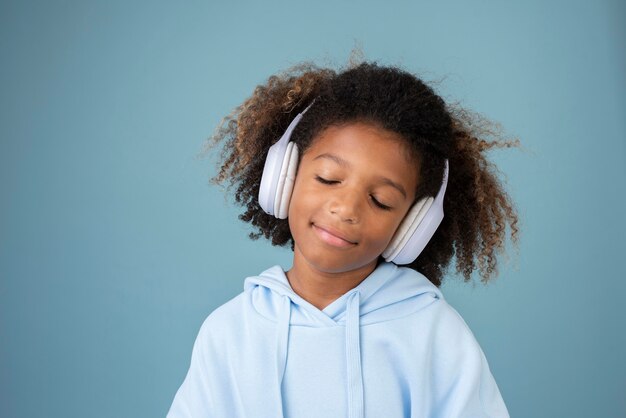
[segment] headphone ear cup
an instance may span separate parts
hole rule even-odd
[[[390,243],[382,254],[386,261],[392,262],[396,257],[407,245],[410,239],[419,240],[420,236],[413,236],[418,227],[428,212],[434,201],[434,197],[428,197],[422,199],[414,204],[396,231]]]
[[[293,142],[289,142],[285,154],[281,167],[278,182],[274,204],[276,218],[281,219],[286,219],[288,216],[289,203],[294,186],[298,163],[298,158],[299,154],[297,145]]]

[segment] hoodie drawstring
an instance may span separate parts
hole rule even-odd
[[[364,413],[364,408],[363,404],[364,400],[361,361],[360,338],[360,294],[358,290],[350,295],[347,303],[346,330],[346,356],[348,384],[348,418],[362,418]]]
[[[282,400],[282,383],[284,376],[287,358],[287,354],[289,334],[291,311],[291,299],[287,296],[282,296],[283,300],[279,317],[276,356],[277,354],[277,373],[279,389],[279,393]]]
[[[348,418],[364,418],[364,401],[360,343],[360,291],[355,291],[348,297],[345,330],[346,356],[348,387]],[[277,333],[277,347],[276,352],[279,399],[280,416],[283,417],[282,390],[282,384],[286,367],[292,302],[288,296],[283,296],[283,301],[281,305]]]

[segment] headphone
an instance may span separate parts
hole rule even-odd
[[[258,199],[261,207],[268,215],[272,215],[279,219],[287,219],[289,202],[294,185],[298,162],[298,149],[296,144],[290,141],[291,134],[305,113],[313,104],[315,100],[294,118],[278,142],[270,147],[267,155],[261,180]],[[398,264],[410,264],[418,257],[434,234],[443,219],[443,199],[447,185],[449,168],[448,160],[445,159],[445,170],[442,184],[435,198],[431,197],[424,197],[412,206],[396,231],[389,244],[382,254],[386,261]]]

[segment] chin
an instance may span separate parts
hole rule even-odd
[[[352,257],[348,257],[345,253],[338,252],[331,255],[327,252],[316,252],[314,253],[302,253],[303,258],[313,267],[320,272],[329,273],[342,273],[358,269],[377,262],[378,257],[374,257],[373,259],[356,259]]]

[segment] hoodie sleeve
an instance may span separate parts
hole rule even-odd
[[[209,373],[210,373],[208,354],[210,335],[209,321],[207,319],[202,325],[193,345],[190,366],[183,382],[176,394],[167,416],[169,418],[213,417],[210,397],[211,393]]]
[[[451,306],[446,304],[448,308],[438,332],[439,336],[436,349],[437,367],[435,371],[436,393],[437,417],[509,418],[509,414],[484,354],[473,334],[463,319]]]

